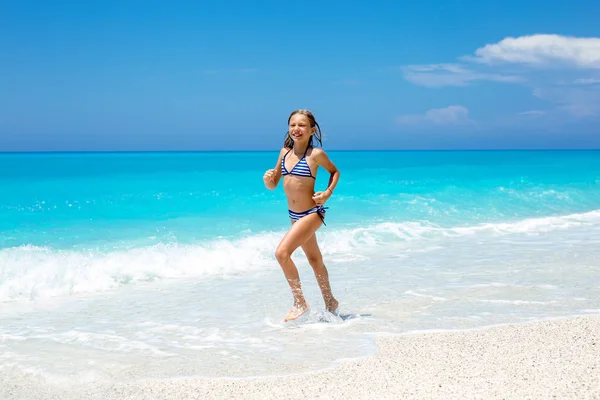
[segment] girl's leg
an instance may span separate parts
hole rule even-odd
[[[293,224],[281,241],[275,252],[275,256],[278,261],[291,288],[294,298],[294,305],[285,318],[285,321],[293,320],[298,318],[308,310],[308,306],[302,292],[300,280],[297,268],[291,258],[292,253],[312,236],[321,225],[322,221],[317,213],[313,213],[301,218]]]
[[[324,264],[321,252],[317,243],[316,232],[301,246],[307,258],[309,263],[313,269],[315,276],[320,288],[327,310],[332,313],[336,313],[339,303],[333,296],[330,285],[328,272]]]

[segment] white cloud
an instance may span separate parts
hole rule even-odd
[[[497,43],[487,45],[476,50],[474,57],[465,57],[465,59],[487,64],[502,63],[510,63],[525,64],[535,66],[548,66],[558,63],[583,68],[600,68],[600,38],[581,38],[551,34],[536,34],[527,36],[515,37],[508,37]]]
[[[573,83],[577,85],[591,85],[600,84],[600,79],[590,78],[579,78],[581,79],[576,79]]]
[[[600,69],[600,38],[581,38],[550,34],[538,34],[518,37],[508,37],[497,43],[488,44],[476,50],[474,55],[461,57],[462,63],[447,63],[416,65],[409,65],[401,67],[404,78],[414,84],[429,87],[456,86],[465,86],[476,81],[490,81],[516,83],[526,81],[524,74],[529,70],[521,68],[516,76],[514,72],[508,75],[499,70],[499,64],[517,65],[541,68],[546,67],[551,69],[559,66],[572,68]],[[597,84],[600,80],[593,78],[583,78],[577,80],[576,84]]]
[[[429,87],[456,86],[464,86],[474,81],[485,80],[503,82],[516,82],[521,79],[516,76],[491,73],[477,72],[457,64],[427,64],[423,65],[413,65],[405,66],[401,68],[405,78],[413,84]]]
[[[544,88],[537,88],[533,90],[533,95],[539,98],[556,104],[558,109],[571,115],[578,118],[585,117],[595,117],[600,115],[600,87],[590,87],[586,88],[578,87],[548,87]]]
[[[547,112],[548,111],[538,110],[529,110],[531,111],[526,111],[518,113],[518,115],[535,116],[541,116],[546,114]]]
[[[459,57],[460,62],[402,66],[401,70],[405,79],[413,84],[429,87],[458,86],[467,86],[479,81],[488,81],[516,83],[532,90],[533,96],[550,103],[547,110],[531,110],[518,113],[519,120],[526,121],[546,120],[561,121],[589,120],[600,117],[600,50],[600,37],[574,37],[555,34],[536,34],[518,37],[507,37],[496,43],[488,44],[475,50],[471,56]],[[403,116],[397,119],[400,124],[416,124],[421,123],[439,124],[443,121],[468,121],[468,109],[454,108],[459,106],[453,106],[446,109],[431,110],[424,114]]]
[[[469,125],[474,124],[474,121],[469,118],[469,110],[463,106],[453,105],[445,108],[431,109],[423,114],[407,115],[396,117],[396,123],[400,125]]]

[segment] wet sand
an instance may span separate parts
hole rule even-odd
[[[305,374],[245,379],[209,379],[145,380],[125,383],[101,384],[73,387],[42,386],[38,383],[17,379],[0,385],[0,398],[5,399],[229,399],[394,399],[402,398],[433,399],[600,399],[600,315],[594,315],[541,322],[491,327],[478,330],[434,333],[420,333],[398,336],[387,336],[378,338],[379,351],[376,355],[358,360],[345,361],[327,370]]]

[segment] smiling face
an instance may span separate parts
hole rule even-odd
[[[305,115],[298,113],[291,116],[289,121],[288,130],[290,136],[295,143],[300,144],[306,144],[310,139],[312,135],[316,132],[316,128],[313,126],[311,126],[309,118]]]

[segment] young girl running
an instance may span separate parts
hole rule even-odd
[[[280,265],[291,288],[294,299],[293,307],[285,317],[285,322],[296,319],[308,311],[309,307],[303,295],[298,271],[290,256],[298,247],[302,248],[313,270],[321,291],[327,310],[333,313],[337,311],[338,303],[331,291],[328,273],[323,261],[316,237],[316,231],[325,221],[325,203],[331,196],[339,180],[340,172],[322,149],[314,147],[314,138],[321,145],[321,130],[312,113],[306,110],[296,110],[288,117],[288,131],[277,161],[275,168],[267,170],[263,177],[265,186],[271,190],[276,188],[281,177],[284,176],[284,191],[287,197],[289,213],[292,225],[279,244],[275,252],[275,256]],[[329,184],[324,191],[315,193],[314,188],[319,165],[330,173]]]

